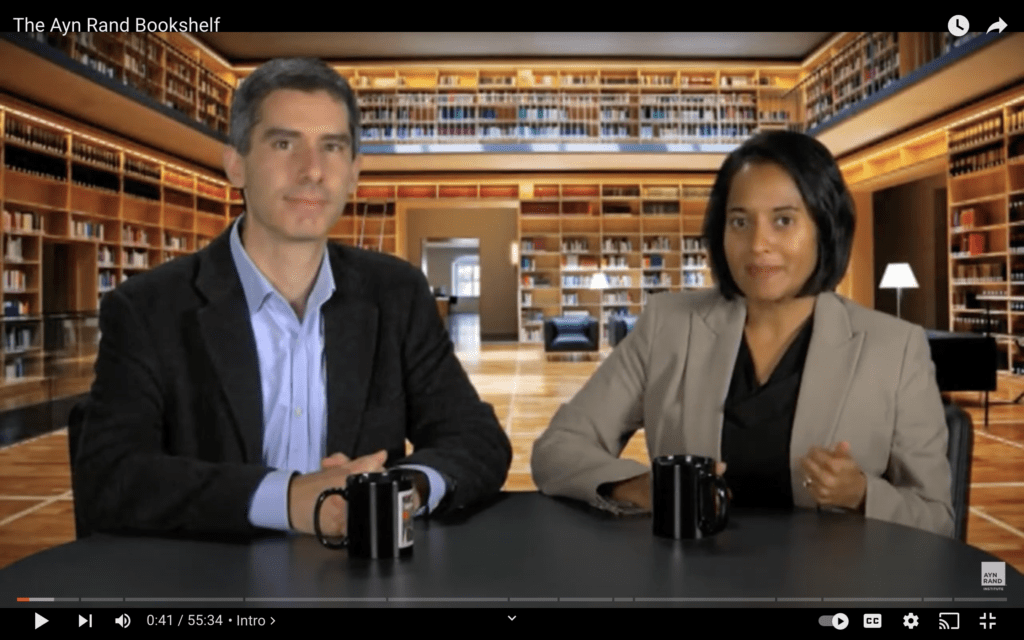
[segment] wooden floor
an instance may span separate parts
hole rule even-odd
[[[482,398],[491,403],[513,444],[514,456],[506,491],[535,490],[530,473],[530,453],[533,442],[546,427],[557,406],[571,398],[594,371],[600,361],[547,362],[539,346],[511,344],[484,344],[453,329],[453,337],[460,337],[458,355]],[[1001,404],[991,407],[989,430],[984,429],[979,394],[959,394],[953,398],[968,410],[976,424],[967,542],[1024,571],[1024,405]],[[39,551],[71,541],[74,534],[66,429],[0,449],[0,568]],[[633,438],[624,455],[648,464],[642,431]]]

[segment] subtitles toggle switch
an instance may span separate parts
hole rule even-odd
[[[880,614],[876,613],[870,613],[868,614],[864,614],[863,619],[863,624],[864,628],[882,628],[882,618]]]

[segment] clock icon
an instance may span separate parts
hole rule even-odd
[[[948,21],[948,29],[951,34],[957,37],[965,35],[969,30],[969,22],[963,15],[955,15]]]

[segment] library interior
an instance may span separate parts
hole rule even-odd
[[[850,264],[836,292],[860,305],[921,325],[928,333],[942,397],[969,415],[971,452],[964,487],[965,541],[1024,572],[1024,33],[896,32],[676,34],[543,34],[31,33],[0,33],[0,203],[2,207],[3,347],[0,351],[0,567],[76,539],[67,429],[71,409],[90,392],[99,342],[99,310],[103,296],[133,276],[204,248],[244,212],[243,195],[228,182],[222,161],[234,91],[257,66],[275,57],[320,57],[347,79],[359,101],[362,167],[356,187],[330,234],[332,241],[399,257],[424,270],[461,365],[511,440],[514,456],[505,491],[535,491],[529,464],[533,442],[629,332],[653,295],[714,287],[702,226],[711,188],[727,154],[758,132],[779,129],[808,133],[833,153],[856,206],[856,228]],[[642,429],[628,443],[622,456],[650,464]]]

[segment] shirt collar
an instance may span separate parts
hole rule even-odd
[[[252,261],[241,242],[240,227],[244,214],[233,223],[230,235],[230,243],[234,264],[239,275],[250,314],[256,314],[273,294],[280,295]],[[328,251],[325,247],[317,278],[309,296],[306,307],[307,310],[319,310],[320,306],[329,299],[335,290],[335,283],[328,256]]]

